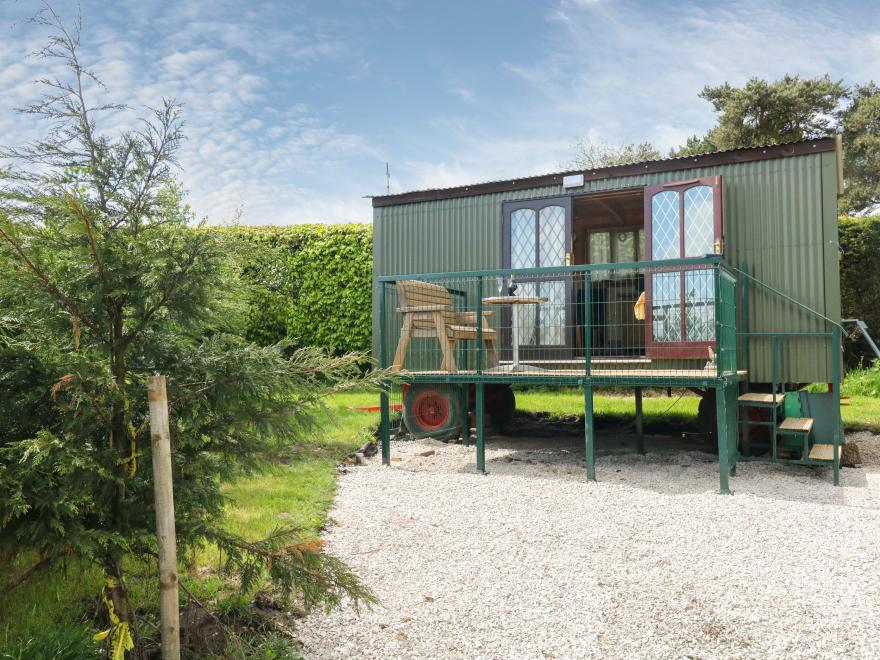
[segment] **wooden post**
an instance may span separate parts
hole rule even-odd
[[[172,479],[170,437],[168,407],[165,376],[150,377],[148,384],[154,486],[159,563],[161,647],[163,660],[180,660],[178,581],[176,549],[176,537]]]
[[[386,466],[390,465],[390,419],[389,396],[390,384],[384,381],[380,386],[380,415],[379,434],[382,464]],[[382,370],[387,368],[387,304],[386,300],[387,294],[387,285],[383,282],[378,284],[379,294],[379,366]],[[399,348],[400,360],[395,357],[395,361],[391,371],[395,371],[402,367],[405,356],[405,346],[402,352]],[[409,342],[409,326],[405,326],[404,330],[407,334],[405,342]],[[402,335],[401,340],[405,339]]]
[[[388,382],[383,382],[380,386],[380,417],[379,432],[381,448],[382,465],[390,465],[390,413],[389,390],[391,386]]]

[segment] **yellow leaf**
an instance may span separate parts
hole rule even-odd
[[[125,660],[125,652],[132,650],[134,646],[133,639],[130,633],[129,627],[127,622],[121,622],[117,628],[113,638],[113,649],[112,656],[113,660]]]
[[[102,641],[108,637],[111,631],[111,629],[109,629],[104,631],[96,633],[92,638],[96,641]]]

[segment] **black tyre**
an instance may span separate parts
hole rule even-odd
[[[416,438],[430,437],[441,441],[458,435],[461,416],[461,390],[456,385],[421,383],[409,386],[406,390],[403,402],[403,420],[410,434]]]
[[[502,384],[492,385],[487,385],[487,396],[486,407],[493,426],[503,433],[507,432],[513,419],[516,403],[515,395],[509,385]]]
[[[717,451],[717,420],[716,393],[715,389],[711,388],[705,391],[700,400],[698,407],[697,423],[701,433],[706,438],[707,446],[714,447]]]

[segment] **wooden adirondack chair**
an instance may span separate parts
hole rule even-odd
[[[438,339],[443,357],[439,370],[453,373],[458,372],[454,354],[457,342],[461,340],[477,340],[476,312],[454,312],[450,292],[441,285],[420,281],[410,280],[397,282],[396,286],[399,302],[398,312],[403,313],[403,324],[391,369],[395,371],[401,370],[410,340],[414,337],[428,338],[433,336]],[[489,325],[488,320],[493,311],[484,311],[482,320],[484,344],[488,350],[493,365],[499,364],[495,341],[497,333]]]

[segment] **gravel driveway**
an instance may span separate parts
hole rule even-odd
[[[599,455],[596,484],[585,481],[582,451],[494,439],[487,448],[487,476],[474,474],[474,449],[428,441],[392,443],[392,467],[382,467],[377,458],[342,475],[327,537],[331,550],[347,561],[377,593],[384,606],[359,614],[349,608],[304,619],[298,627],[306,658],[514,658],[654,657],[743,658],[794,657],[880,657],[880,464],[842,470],[842,487],[832,487],[829,470],[740,463],[732,497],[718,495],[717,463],[711,455],[682,451]],[[880,436],[859,435],[862,456],[880,456]]]

